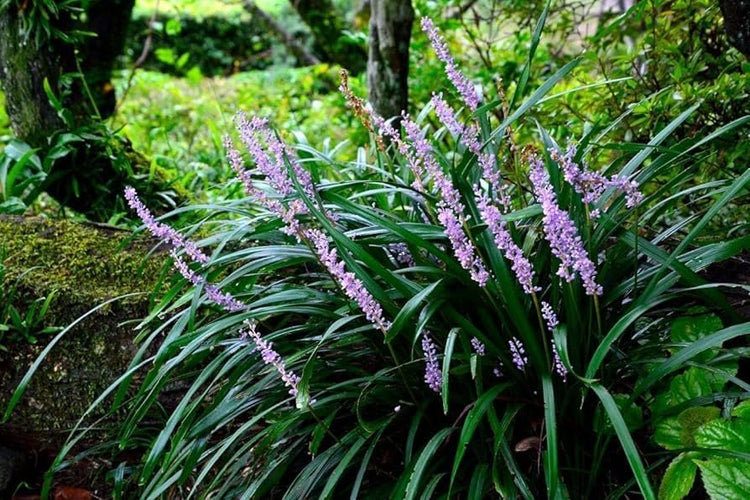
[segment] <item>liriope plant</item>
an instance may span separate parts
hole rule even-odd
[[[452,109],[448,97],[436,94],[418,118],[405,114],[397,121],[386,120],[350,91],[344,74],[341,90],[374,139],[371,154],[345,165],[307,147],[301,160],[263,118],[236,115],[236,139],[226,138],[228,161],[248,197],[208,207],[200,241],[193,241],[154,217],[132,189],[125,194],[146,228],[171,248],[174,266],[183,279],[172,285],[143,325],[142,348],[132,367],[96,404],[113,395],[113,408],[128,413],[118,432],[117,450],[143,450],[140,462],[123,460],[112,472],[116,496],[210,498],[369,498],[379,495],[394,498],[606,498],[637,490],[644,498],[656,498],[654,487],[669,458],[647,439],[650,421],[628,419],[631,408],[647,409],[662,378],[680,370],[697,355],[750,333],[750,323],[740,323],[719,290],[697,272],[748,247],[747,236],[697,247],[696,239],[718,213],[744,192],[750,173],[730,182],[691,185],[687,174],[656,184],[667,173],[696,169],[702,145],[724,132],[748,123],[747,117],[727,125],[707,137],[661,150],[659,145],[692,113],[691,107],[630,157],[595,170],[586,165],[610,129],[597,127],[573,144],[559,145],[539,124],[539,145],[514,144],[512,127],[534,125],[521,119],[577,64],[572,60],[516,107],[501,97],[489,103],[461,72],[429,18],[421,23],[458,94],[462,110]],[[660,331],[649,324],[687,304],[709,307],[733,325],[708,334],[695,345],[674,345],[670,357],[662,355]],[[695,193],[714,200],[706,212],[667,225],[664,217]],[[183,387],[179,402],[163,398],[176,385]],[[428,118],[440,124],[437,130],[426,124]]]

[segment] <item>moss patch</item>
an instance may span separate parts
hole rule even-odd
[[[135,352],[133,321],[144,317],[148,313],[149,297],[164,266],[165,255],[147,257],[153,241],[133,240],[130,232],[103,226],[48,219],[0,216],[0,250],[4,250],[5,281],[3,287],[15,286],[17,290],[14,303],[22,313],[25,305],[56,291],[49,313],[45,318],[45,326],[65,326],[105,301],[125,294],[141,292],[143,294],[119,300],[99,310],[71,329],[53,349],[31,381],[21,402],[12,415],[9,424],[36,433],[64,436],[98,394],[126,369]],[[0,352],[0,408],[4,409],[11,395],[28,369],[53,336],[46,336],[35,345],[19,342],[7,344],[8,352]]]

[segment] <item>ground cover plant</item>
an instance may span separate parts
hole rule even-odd
[[[532,116],[535,106],[580,63],[574,58],[533,89],[520,80],[510,98],[479,91],[462,73],[429,18],[421,21],[453,91],[434,95],[427,107],[395,123],[378,116],[352,91],[344,74],[341,89],[353,113],[373,136],[372,147],[346,163],[306,145],[286,146],[265,118],[237,115],[235,137],[224,140],[229,162],[246,197],[194,208],[203,218],[183,235],[153,216],[132,188],[125,193],[132,210],[171,251],[180,280],[165,288],[165,297],[141,326],[141,351],[128,372],[96,402],[114,396],[113,410],[129,412],[118,432],[111,478],[115,497],[359,497],[428,498],[433,497],[614,498],[628,496],[683,498],[695,487],[718,499],[731,486],[735,499],[748,492],[747,384],[739,373],[739,361],[746,353],[750,323],[742,323],[716,284],[705,281],[699,272],[748,248],[748,236],[739,233],[724,241],[695,244],[714,218],[747,192],[750,171],[726,181],[690,183],[702,151],[715,139],[746,126],[750,118],[740,117],[699,138],[660,147],[697,109],[689,105],[643,144],[629,144],[623,155],[596,155],[618,123],[585,132],[575,139],[553,137]],[[524,122],[536,127],[536,141],[519,143],[513,130]],[[680,217],[682,200],[693,197],[705,200],[691,216]],[[66,456],[83,433],[76,432],[48,476],[67,465]],[[160,394],[181,383],[186,389],[181,400],[166,402]],[[664,171],[684,172],[665,183],[655,182]],[[532,58],[542,30],[544,15],[532,38]],[[143,452],[142,460],[118,459],[130,451]]]

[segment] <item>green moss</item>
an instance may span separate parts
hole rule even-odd
[[[55,221],[39,218],[0,217],[0,239],[3,243],[7,273],[6,281],[12,281],[21,277],[19,288],[33,295],[42,296],[56,289],[59,297],[74,297],[76,302],[90,303],[94,304],[124,294],[152,290],[165,259],[145,259],[150,244],[142,242],[131,242],[130,232],[112,228],[103,228],[67,221]]]
[[[161,274],[166,258],[160,254],[148,256],[154,241],[134,240],[130,232],[113,228],[47,219],[0,216],[0,247],[4,247],[6,273],[4,287],[13,283],[17,290],[14,303],[23,312],[24,304],[57,291],[49,313],[45,318],[45,326],[65,326],[106,300],[132,293],[139,295],[116,301],[96,312],[68,331],[47,357],[31,380],[23,399],[11,418],[10,424],[51,439],[52,444],[59,444],[60,430],[71,428],[97,396],[127,368],[135,353],[133,321],[144,317],[148,313],[149,296]],[[0,408],[4,408],[22,378],[51,337],[45,337],[36,346],[19,342],[8,345],[9,352],[0,352],[0,365],[10,369],[0,371]]]

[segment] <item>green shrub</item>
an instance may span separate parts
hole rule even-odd
[[[650,189],[662,171],[700,169],[693,159],[712,140],[749,122],[745,116],[696,141],[680,141],[664,151],[658,147],[697,109],[692,106],[629,155],[601,166],[601,174],[588,169],[593,144],[604,142],[606,133],[592,131],[578,139],[578,148],[562,149],[540,125],[541,153],[514,143],[508,133],[578,61],[573,60],[503,115],[503,99],[479,104],[466,77],[451,69],[448,73],[468,109],[465,122],[437,95],[416,120],[405,116],[403,137],[370,111],[343,82],[343,89],[354,112],[375,135],[374,149],[344,164],[306,146],[300,162],[262,119],[237,116],[238,134],[256,168],[250,170],[229,140],[228,158],[249,198],[210,205],[202,227],[212,233],[197,245],[153,217],[131,189],[126,196],[148,228],[175,248],[174,263],[184,279],[174,284],[144,324],[154,324],[127,376],[107,392],[116,394],[115,408],[128,408],[131,415],[119,431],[119,449],[144,449],[142,463],[123,462],[112,472],[117,497],[157,498],[168,490],[180,496],[325,498],[334,495],[408,497],[440,495],[481,498],[493,491],[507,498],[572,498],[616,496],[636,487],[645,498],[652,498],[660,460],[653,457],[644,415],[663,378],[682,372],[697,359],[708,366],[737,353],[721,344],[750,335],[750,322],[721,328],[688,345],[681,336],[665,358],[657,329],[641,327],[691,302],[705,304],[730,323],[738,321],[723,296],[697,272],[748,247],[748,237],[694,246],[707,224],[748,186],[750,171],[731,181],[685,187],[685,178]],[[693,189],[712,201],[705,212],[665,225],[664,220]],[[184,379],[190,386],[176,406],[161,413],[156,395]],[[442,124],[438,130],[421,127],[433,111]],[[733,396],[717,386],[712,395],[718,402]],[[145,364],[149,372],[137,384],[132,373]],[[138,386],[135,399],[125,400],[129,384]],[[164,340],[153,357],[146,353],[159,338]],[[161,418],[157,429],[142,424]]]

